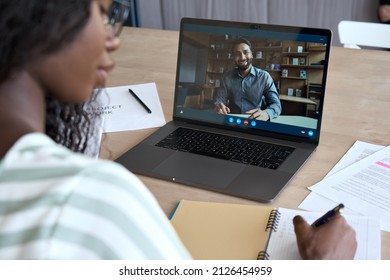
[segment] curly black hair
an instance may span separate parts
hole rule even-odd
[[[88,21],[91,13],[90,9],[92,0],[0,0],[0,84],[9,79],[24,68],[26,64],[52,53],[59,51],[73,41]],[[87,147],[88,138],[93,134],[92,118],[84,109],[85,104],[65,104],[53,99],[50,93],[46,93],[46,133],[55,141],[77,152],[84,152]]]
[[[50,96],[46,96],[46,134],[56,142],[76,152],[85,153],[89,155],[97,155],[98,151],[98,144],[100,137],[95,133],[99,132],[98,126],[101,126],[101,116],[98,115],[95,110],[99,104],[96,98],[100,90],[97,90],[88,102],[77,104],[64,103],[54,99]]]

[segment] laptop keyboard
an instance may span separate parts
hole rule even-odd
[[[155,146],[176,150],[223,159],[271,169],[277,169],[289,155],[293,152],[295,148],[262,142],[224,135],[184,128],[178,128],[165,138],[155,145]]]

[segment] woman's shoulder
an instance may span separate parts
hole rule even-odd
[[[5,173],[10,172],[15,173],[19,170],[23,170],[17,179],[24,179],[20,177],[32,175],[33,173],[36,179],[38,175],[42,179],[55,176],[59,177],[68,176],[85,176],[93,178],[103,177],[110,173],[109,177],[116,176],[118,183],[120,178],[127,182],[131,179],[135,184],[139,181],[135,176],[122,166],[112,161],[93,158],[70,150],[65,147],[54,142],[51,138],[44,134],[40,133],[31,133],[21,137],[12,147],[1,161],[0,170],[0,177]]]
[[[154,197],[137,177],[120,165],[114,162],[106,160],[99,160],[75,153],[62,146],[57,144],[44,134],[33,133],[23,137],[13,146],[0,165],[0,197],[0,201],[8,200],[11,196],[21,202],[18,212],[20,217],[29,216],[28,224],[32,226],[41,227],[43,222],[40,215],[35,216],[31,209],[35,205],[40,205],[41,212],[45,211],[47,218],[53,217],[58,208],[61,214],[50,220],[45,220],[45,226],[49,225],[57,230],[52,232],[52,248],[46,257],[53,258],[112,258],[116,259],[129,258],[149,258],[188,257],[174,233],[165,216]],[[85,248],[85,243],[76,240],[84,240],[87,235],[97,246],[92,246],[87,250],[93,255],[84,255],[72,248]],[[64,239],[75,246],[63,246],[63,225],[68,230],[72,230],[72,236],[78,236],[73,240]],[[163,242],[164,246],[158,243],[153,243],[156,233]],[[100,247],[108,250],[99,251]],[[32,257],[39,258],[40,254]],[[12,188],[12,193],[8,191]]]

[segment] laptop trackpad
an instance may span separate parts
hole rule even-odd
[[[185,153],[177,152],[158,165],[153,171],[158,174],[162,175],[164,177],[169,177],[173,180],[181,183],[196,184],[207,186],[211,186],[219,188],[225,188],[234,178],[240,174],[245,167],[241,165],[228,161],[216,159],[208,157],[196,155],[189,153]]]

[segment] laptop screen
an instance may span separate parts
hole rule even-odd
[[[212,20],[183,18],[181,24],[175,94],[174,118],[225,127],[258,134],[268,133],[298,137],[304,140],[318,143],[320,130],[331,39],[331,30],[318,29]]]

